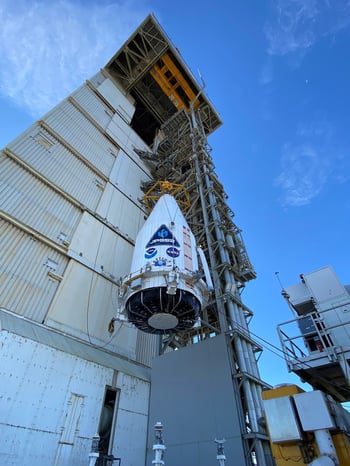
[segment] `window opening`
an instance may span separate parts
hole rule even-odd
[[[116,418],[117,408],[119,396],[119,390],[111,387],[106,387],[105,395],[100,417],[98,432],[100,437],[99,446],[99,458],[97,459],[96,466],[106,466],[110,464],[119,464],[113,462],[119,460],[111,455],[113,444],[113,435]]]

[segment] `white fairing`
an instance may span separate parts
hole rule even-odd
[[[176,266],[179,270],[190,273],[198,270],[198,264],[195,239],[176,201],[171,195],[165,194],[158,201],[143,227],[141,229],[137,236],[131,268],[131,274],[139,274],[147,265],[158,271],[167,271],[171,270]]]
[[[199,278],[197,250],[194,237],[176,201],[171,195],[165,194],[159,199],[152,212],[137,236],[135,245],[130,274],[124,281],[126,310],[130,321],[142,331],[154,333],[172,333],[193,327],[199,316],[200,311],[208,293],[208,286]]]

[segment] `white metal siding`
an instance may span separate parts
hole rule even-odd
[[[126,122],[130,123],[131,120],[135,111],[135,107],[133,103],[128,99],[125,96],[116,86],[110,79],[106,79],[103,83],[98,86],[98,90],[103,96],[123,118],[124,118]]]
[[[150,151],[149,147],[127,123],[117,114],[116,114],[110,122],[110,123],[106,129],[107,134],[108,134],[116,141],[119,146],[129,153],[130,156],[135,156],[133,149],[135,148],[146,151]]]
[[[138,331],[136,349],[136,357],[137,361],[152,368],[152,362],[154,357],[156,357],[159,353],[159,341],[160,337],[157,335],[148,334],[140,331]]]
[[[137,330],[128,323],[115,323],[115,333],[111,335],[108,332],[108,324],[115,315],[118,307],[118,287],[109,281],[78,263],[71,261],[68,266],[60,287],[55,296],[45,323],[54,328],[91,342],[134,360],[136,356],[136,344]]]
[[[97,87],[101,84],[107,79],[105,75],[100,71],[93,76],[89,79],[90,82],[96,87]]]
[[[30,225],[36,230],[55,241],[61,242],[64,240],[69,241],[81,215],[81,210],[67,200],[42,182],[8,157],[0,154],[0,171],[1,175],[0,184],[0,209],[10,214],[25,224]]]
[[[64,101],[45,117],[45,122],[87,160],[107,176],[109,175],[119,148],[115,145],[82,113],[69,101]]]
[[[146,448],[146,443],[145,434],[147,433],[148,411],[150,386],[148,383],[134,377],[119,373],[118,376],[117,386],[121,389],[117,421],[117,426],[114,447],[114,455],[122,457],[122,465],[133,466],[143,465]],[[134,439],[138,439],[138,443],[134,443]]]
[[[53,250],[31,236],[0,219],[0,306],[39,322],[44,319],[50,303],[59,283],[56,279],[50,277],[49,272],[53,270],[56,275],[63,275],[68,260],[61,254]]]
[[[52,465],[59,466],[85,466],[88,462],[88,456],[91,446],[91,439],[97,430],[105,386],[112,384],[113,370],[98,365],[2,330],[0,334],[2,353],[0,364],[1,389],[0,404],[1,419],[0,417],[2,438],[0,450],[0,464],[15,466],[41,466]],[[59,441],[69,443],[62,447]]]
[[[116,279],[129,273],[133,246],[116,233],[85,211],[72,239],[70,246],[70,251],[74,251],[84,260],[89,261],[91,265],[102,271],[106,275]]]
[[[95,208],[101,195],[102,190],[105,185],[105,181],[87,166],[48,132],[42,128],[34,127],[30,132],[24,133],[23,137],[17,138],[13,143],[8,146],[14,153],[53,183],[67,193],[91,209]]]
[[[110,176],[111,182],[117,186],[125,195],[138,202],[138,200],[142,198],[144,194],[141,188],[141,183],[144,181],[150,181],[151,177],[146,174],[144,170],[143,171],[139,165],[121,150],[118,157],[116,160]]]
[[[132,240],[135,241],[137,234],[144,222],[145,214],[143,210],[132,202],[125,195],[108,183],[96,211],[101,217],[105,218],[113,225],[119,229],[121,233],[125,235]]]
[[[114,113],[91,89],[85,85],[76,90],[72,95],[72,97],[88,114],[104,129],[108,126],[114,114]]]

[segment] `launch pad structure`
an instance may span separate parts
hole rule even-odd
[[[228,350],[232,361],[232,378],[241,408],[242,435],[246,449],[247,459],[254,451],[259,465],[269,464],[264,458],[268,455],[267,438],[261,431],[258,420],[263,416],[260,392],[265,385],[260,379],[255,355],[263,350],[250,336],[248,325],[253,313],[241,301],[241,291],[248,281],[255,278],[256,274],[250,261],[239,229],[232,220],[234,215],[227,203],[227,195],[216,174],[207,137],[222,123],[216,112],[170,42],[166,39],[151,16],[137,31],[106,67],[111,74],[121,80],[128,91],[140,101],[139,121],[140,135],[147,129],[146,137],[150,137],[152,151],[135,150],[150,168],[153,180],[143,184],[146,203],[151,207],[164,188],[163,180],[174,186],[183,185],[188,193],[190,206],[184,214],[198,243],[204,251],[212,274],[215,292],[212,301],[205,311],[199,328],[162,338],[162,353],[169,348],[177,349],[223,333],[227,335]]]
[[[11,390],[18,397],[7,410],[4,458],[16,457],[12,440],[14,431],[24,446],[28,439],[15,428],[22,423],[37,443],[41,431],[49,439],[54,459],[38,450],[27,464],[83,465],[87,446],[97,429],[107,434],[103,452],[121,457],[124,465],[142,464],[145,459],[149,391],[152,386],[151,368],[154,357],[162,358],[219,337],[225,340],[234,396],[232,402],[237,409],[238,429],[235,434],[241,446],[246,466],[273,466],[267,434],[260,420],[263,416],[261,391],[268,386],[260,379],[257,360],[263,348],[250,336],[249,325],[254,313],[242,302],[241,294],[247,282],[256,277],[224,189],[216,174],[207,137],[221,125],[220,117],[154,16],[150,14],[104,68],[3,150],[1,161],[7,185],[1,207],[2,235],[1,263],[3,278],[0,284],[0,315],[9,364],[1,372],[12,381]],[[159,196],[165,191],[174,196],[208,262],[214,289],[209,305],[203,311],[199,325],[178,334],[156,336],[143,333],[127,324],[120,323],[112,336],[106,335],[108,324],[115,317],[120,276],[127,274],[136,235]],[[56,398],[51,390],[56,383],[54,371],[50,374],[52,385],[41,389],[41,397],[24,422],[17,417],[26,399],[21,381],[14,382],[12,362],[16,349],[28,346],[41,362],[49,352],[53,359],[50,367],[62,365],[61,383]],[[49,370],[42,361],[33,374],[27,349],[20,363],[35,381]],[[52,425],[40,425],[41,402],[52,414]],[[219,387],[207,396],[214,401],[221,396]],[[102,419],[107,418],[111,416],[107,429],[102,428]],[[25,464],[20,457],[8,464]],[[183,186],[187,192],[185,200],[178,186]],[[136,437],[139,443],[137,449],[133,443]]]

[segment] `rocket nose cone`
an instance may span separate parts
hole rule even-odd
[[[158,200],[148,218],[146,224],[148,221],[152,222],[154,221],[158,222],[160,218],[163,223],[171,222],[178,223],[187,225],[187,222],[179,206],[174,197],[168,194],[163,194]]]

